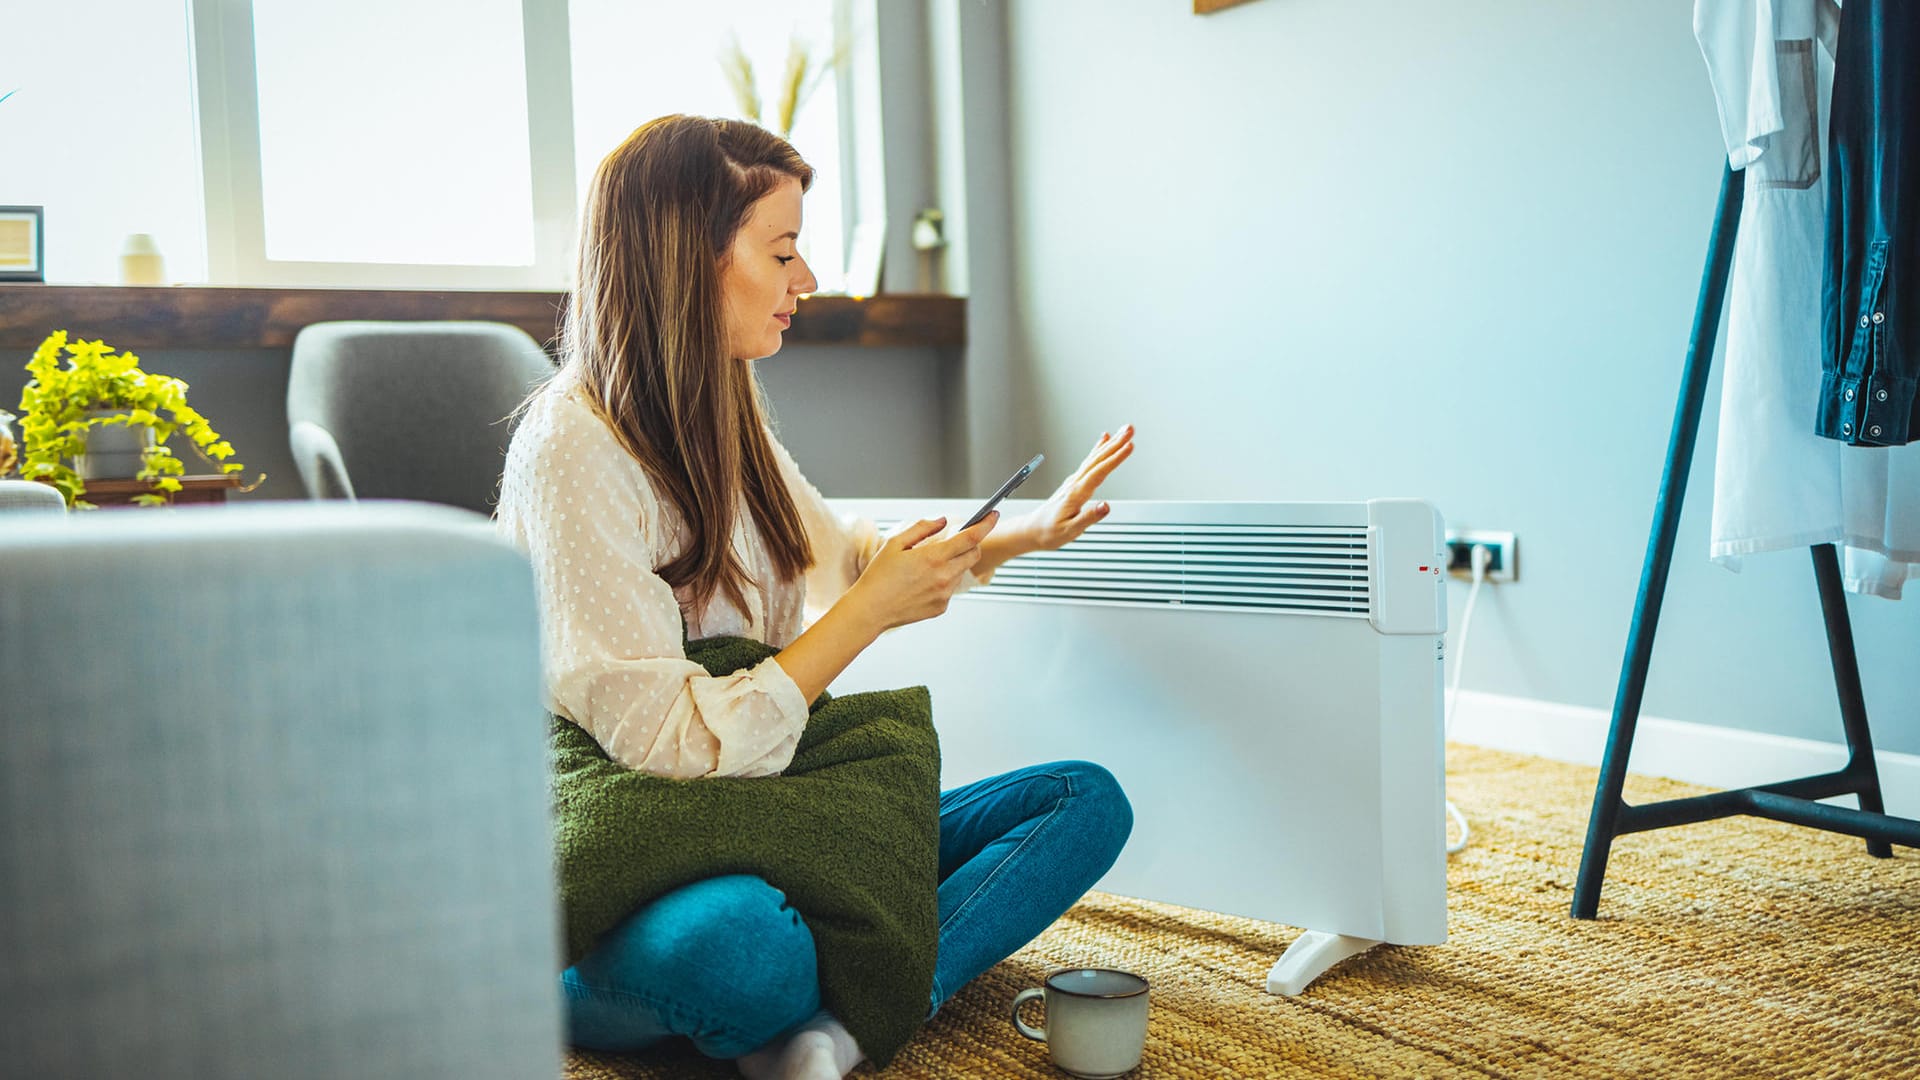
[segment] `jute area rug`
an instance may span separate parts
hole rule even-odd
[[[1150,979],[1152,1015],[1141,1077],[1562,1077],[1568,1076],[1920,1078],[1920,852],[1896,847],[1892,860],[1870,859],[1859,840],[1753,819],[1736,819],[1621,837],[1615,844],[1596,921],[1572,921],[1568,912],[1595,781],[1595,769],[1457,745],[1449,747],[1450,794],[1472,823],[1473,843],[1449,863],[1450,941],[1442,946],[1381,948],[1344,962],[1294,1000],[1266,995],[1264,973],[1299,931],[1289,927],[1095,892],[1036,941],[962,990],[883,1073],[862,1065],[855,1077],[1056,1077],[1042,1045],[1017,1036],[1006,1015],[1012,996],[1061,966],[1094,965],[1131,969]],[[566,1069],[569,1080],[736,1075],[684,1048],[633,1057],[572,1053]],[[1632,777],[1628,802],[1699,793],[1685,784]]]

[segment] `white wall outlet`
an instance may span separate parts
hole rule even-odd
[[[1471,550],[1476,545],[1488,547],[1490,558],[1486,568],[1486,581],[1508,583],[1517,581],[1517,538],[1511,531],[1457,531],[1449,530],[1446,534],[1449,573],[1455,577],[1470,580],[1472,576]]]

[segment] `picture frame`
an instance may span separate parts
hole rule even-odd
[[[45,282],[44,246],[44,210],[42,206],[0,206],[0,282]]]

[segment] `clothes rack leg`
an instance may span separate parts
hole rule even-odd
[[[1719,197],[1664,468],[1586,840],[1572,903],[1574,918],[1595,918],[1601,886],[1623,803],[1622,792],[1694,450],[1721,318],[1744,195],[1744,173],[1728,168],[1723,175]]]
[[[1810,548],[1825,623],[1849,760],[1844,770],[1855,787],[1860,810],[1876,813],[1884,812],[1876,763],[1874,759],[1854,643],[1834,545],[1824,544]],[[1869,838],[1866,842],[1869,855],[1881,858],[1891,857],[1891,844],[1884,839]]]

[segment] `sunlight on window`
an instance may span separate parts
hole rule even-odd
[[[531,265],[535,256],[521,0],[462,0],[455,18],[445,0],[255,0],[253,5],[266,254],[273,260],[511,266]]]
[[[4,4],[5,59],[0,61],[0,104],[0,204],[44,206],[46,275],[51,282],[112,283],[119,280],[119,256],[129,233],[151,233],[164,257],[168,280],[204,281],[206,262],[189,59],[190,47],[184,3],[127,3],[123,0],[64,0],[60,3]]]
[[[781,77],[786,70],[790,39],[801,40],[819,62],[829,58],[834,48],[832,0],[722,0],[699,4],[653,0],[570,0],[570,25],[577,183],[582,197],[600,160],[646,120],[672,113],[739,118],[743,112],[722,67],[721,55],[733,32],[753,65],[763,124],[776,130]],[[804,205],[801,249],[826,292],[839,287],[844,246],[838,86],[830,70],[796,112],[792,141],[817,174]]]

